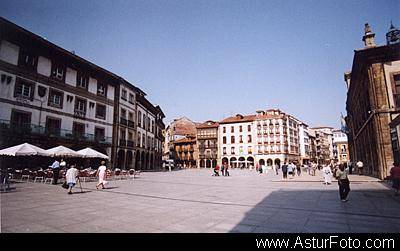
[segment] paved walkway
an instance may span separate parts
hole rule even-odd
[[[83,183],[84,193],[79,193],[81,189],[76,189],[74,195],[69,195],[59,186],[48,185],[29,182],[13,184],[14,189],[6,193],[1,193],[1,232],[175,232],[256,232],[261,233],[278,232],[400,232],[400,196],[396,197],[386,184],[373,178],[362,176],[351,176],[351,190],[348,203],[340,202],[337,183],[326,186],[322,184],[322,178],[320,173],[313,177],[307,174],[285,181],[271,172],[265,175],[260,175],[248,170],[231,170],[231,177],[211,177],[212,170],[199,170],[194,169],[170,172],[143,173],[136,180],[111,181],[107,190],[95,190],[95,182]]]

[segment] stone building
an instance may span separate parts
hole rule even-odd
[[[197,167],[198,154],[198,150],[196,142],[196,137],[191,135],[187,135],[186,137],[176,140],[174,143],[175,156],[176,156],[175,160],[174,160],[176,164],[181,166],[183,168],[192,168]]]
[[[121,78],[110,72],[89,62],[73,53],[69,52],[46,40],[0,17],[0,116],[1,122],[0,149],[27,142],[46,149],[60,145],[66,146],[76,150],[91,147],[110,156],[113,136],[114,109],[115,89],[120,84]]]
[[[26,142],[45,148],[61,145],[77,150],[90,147],[104,153],[110,157],[110,167],[128,169],[133,168],[156,169],[161,166],[161,146],[164,115],[159,106],[152,105],[147,99],[144,92],[121,77],[102,68],[40,37],[0,17],[0,149]],[[135,165],[135,158],[140,146],[135,144],[138,129],[146,135],[146,141],[144,164]],[[143,129],[136,124],[137,110],[146,115],[146,127]]]
[[[197,164],[197,168],[212,168],[216,166],[218,162],[218,131],[219,123],[209,120],[202,124],[196,126],[197,132],[197,145],[199,152],[199,156]]]
[[[300,125],[305,125],[304,123],[290,115],[283,112],[278,109],[270,109],[265,111],[261,110],[252,115],[244,115],[238,114],[235,116],[227,118],[219,122],[218,135],[219,155],[222,163],[227,163],[234,167],[246,167],[258,165],[265,165],[268,167],[275,165],[281,166],[286,161],[295,161],[300,163],[301,158],[300,148],[300,144],[308,141],[304,132],[302,134],[303,140],[300,142]]]
[[[348,144],[347,135],[340,130],[333,130],[333,158],[336,162],[343,163],[348,163],[349,161],[349,157]]]
[[[179,140],[187,138],[189,143],[193,138],[196,139],[197,132],[196,127],[198,124],[185,117],[174,119],[166,128],[164,133],[165,135],[165,141],[163,145],[163,159],[173,159],[176,163],[179,159],[178,153],[176,151],[175,142]],[[195,160],[197,161],[197,156],[193,156],[196,158]],[[183,143],[181,141],[180,145]]]
[[[346,108],[347,112],[346,122],[348,129],[348,138],[350,158],[352,162],[363,161],[365,174],[377,177],[383,179],[387,177],[399,147],[398,144],[399,120],[397,119],[400,109],[400,45],[398,36],[393,25],[387,35],[387,45],[377,46],[374,40],[375,35],[369,25],[365,23],[365,32],[363,39],[365,47],[361,49],[355,50],[353,62],[351,71],[344,74],[346,84],[348,89],[347,94]]]
[[[315,132],[315,136],[316,158],[316,162],[319,164],[330,163],[330,161],[334,159],[333,152],[333,128],[331,127],[322,126],[318,127],[316,127],[310,128]]]

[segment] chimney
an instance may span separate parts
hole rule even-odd
[[[375,35],[376,34],[371,31],[371,28],[367,22],[365,25],[365,35],[364,35],[362,40],[364,41],[365,48],[369,48],[377,46],[376,45],[374,39]]]

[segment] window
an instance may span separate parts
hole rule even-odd
[[[393,94],[395,103],[395,107],[400,107],[400,74],[396,74],[394,75],[393,76]]]
[[[138,137],[137,142],[137,146],[140,147],[141,139],[141,134],[142,133],[138,132],[138,136],[137,139]]]
[[[104,141],[105,139],[105,129],[103,128],[95,127],[95,139],[98,141]]]
[[[77,75],[77,81],[76,79],[77,87],[79,87],[87,90],[88,89],[89,81],[89,76],[85,74],[82,72],[78,72]],[[98,89],[99,87],[100,83],[99,85],[98,83]]]
[[[121,118],[124,118],[125,120],[126,116],[126,110],[122,108],[121,109]]]
[[[84,117],[86,113],[87,101],[85,99],[77,98],[76,97],[75,108],[75,115],[80,117]]]
[[[234,144],[235,142],[235,136],[231,136],[231,144]]]
[[[250,145],[248,148],[248,154],[252,154],[252,147]]]
[[[226,147],[223,147],[223,154],[226,154]]]
[[[235,147],[231,147],[231,154],[235,154]]]
[[[239,143],[243,143],[243,136],[241,134],[239,137]]]
[[[49,94],[48,105],[53,107],[60,108],[62,109],[63,105],[63,93],[55,90],[54,89],[50,89]]]
[[[231,133],[234,133],[234,128],[235,127],[231,126]]]
[[[104,96],[104,98],[107,94],[107,88],[105,84],[99,83],[97,85],[97,95],[102,96]]]
[[[34,70],[36,69],[37,65],[37,55],[36,57],[33,53],[26,51],[28,50],[22,50],[20,54],[19,61],[19,66],[21,66],[27,69]]]
[[[133,104],[134,102],[134,96],[131,92],[129,95],[129,102]]]
[[[239,126],[239,132],[242,132],[242,126]]]
[[[226,127],[223,127],[223,133],[226,133]]]
[[[250,143],[252,142],[252,138],[251,135],[248,135],[247,138],[247,142]]]
[[[226,140],[227,142],[225,135],[223,138],[223,144],[226,144]]]
[[[146,129],[146,117],[144,113],[142,117],[143,117],[143,129]]]
[[[60,134],[61,126],[61,119],[59,119],[47,117],[46,122],[46,133],[50,135],[58,135]]]
[[[132,112],[129,112],[128,115],[128,119],[129,121],[133,121],[133,118],[134,116]]]
[[[64,81],[65,75],[65,67],[62,65],[54,63],[52,63],[52,66],[51,77],[60,81]]]
[[[146,138],[144,134],[142,134],[142,147],[145,148],[146,144]]]
[[[252,131],[251,130],[251,125],[248,125],[248,132]]]
[[[30,126],[31,120],[31,113],[22,111],[18,111],[13,109],[11,113],[11,126],[15,128],[28,127]]]
[[[73,122],[73,135],[76,137],[83,137],[85,133],[85,124]]]
[[[124,129],[120,129],[120,140],[125,141],[126,139],[126,130]],[[120,142],[123,143],[125,142]],[[125,144],[120,144],[123,145]]]
[[[121,93],[121,97],[123,100],[127,100],[127,91],[124,89],[122,89]]]
[[[34,83],[23,80],[19,78],[17,78],[17,82],[15,86],[14,93],[14,97],[17,97],[29,99],[32,101],[33,101],[34,95],[34,87],[35,87]]]
[[[96,118],[105,119],[106,117],[106,107],[105,105],[97,104],[96,105]]]
[[[138,126],[141,127],[141,119],[142,121],[141,117],[141,113],[142,112],[138,111]]]

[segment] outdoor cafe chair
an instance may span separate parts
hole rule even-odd
[[[59,179],[61,182],[64,178],[65,180],[65,177],[66,171],[64,170],[60,170],[59,173]]]
[[[89,174],[89,180],[92,181],[96,181],[97,177],[96,176],[97,171],[95,169],[94,171],[90,171]]]
[[[121,179],[121,170],[119,169],[115,169],[114,174],[115,179],[118,180],[116,179]]]
[[[34,179],[34,183],[36,183],[36,181],[40,181],[42,184],[44,181],[45,176],[46,178],[46,174],[43,170],[39,170],[38,172],[37,170],[37,173]]]
[[[79,172],[79,177],[83,179],[81,180],[84,182],[86,182],[87,178],[89,178],[89,174],[87,170],[82,170],[80,171]]]
[[[133,179],[135,178],[135,170],[134,169],[130,169],[128,172],[128,177],[129,177]]]
[[[49,181],[49,183],[50,185],[53,181],[53,172],[52,170],[48,170],[44,173],[46,174],[45,178],[46,177],[44,181],[44,185],[45,184]]]
[[[24,181],[22,180],[27,179],[27,181],[29,181],[31,173],[27,168],[22,170],[21,181]]]
[[[107,180],[111,180],[115,178],[115,172],[108,170],[106,170],[106,178]]]
[[[126,170],[122,170],[121,173],[121,178],[125,179],[129,176],[128,175]]]

